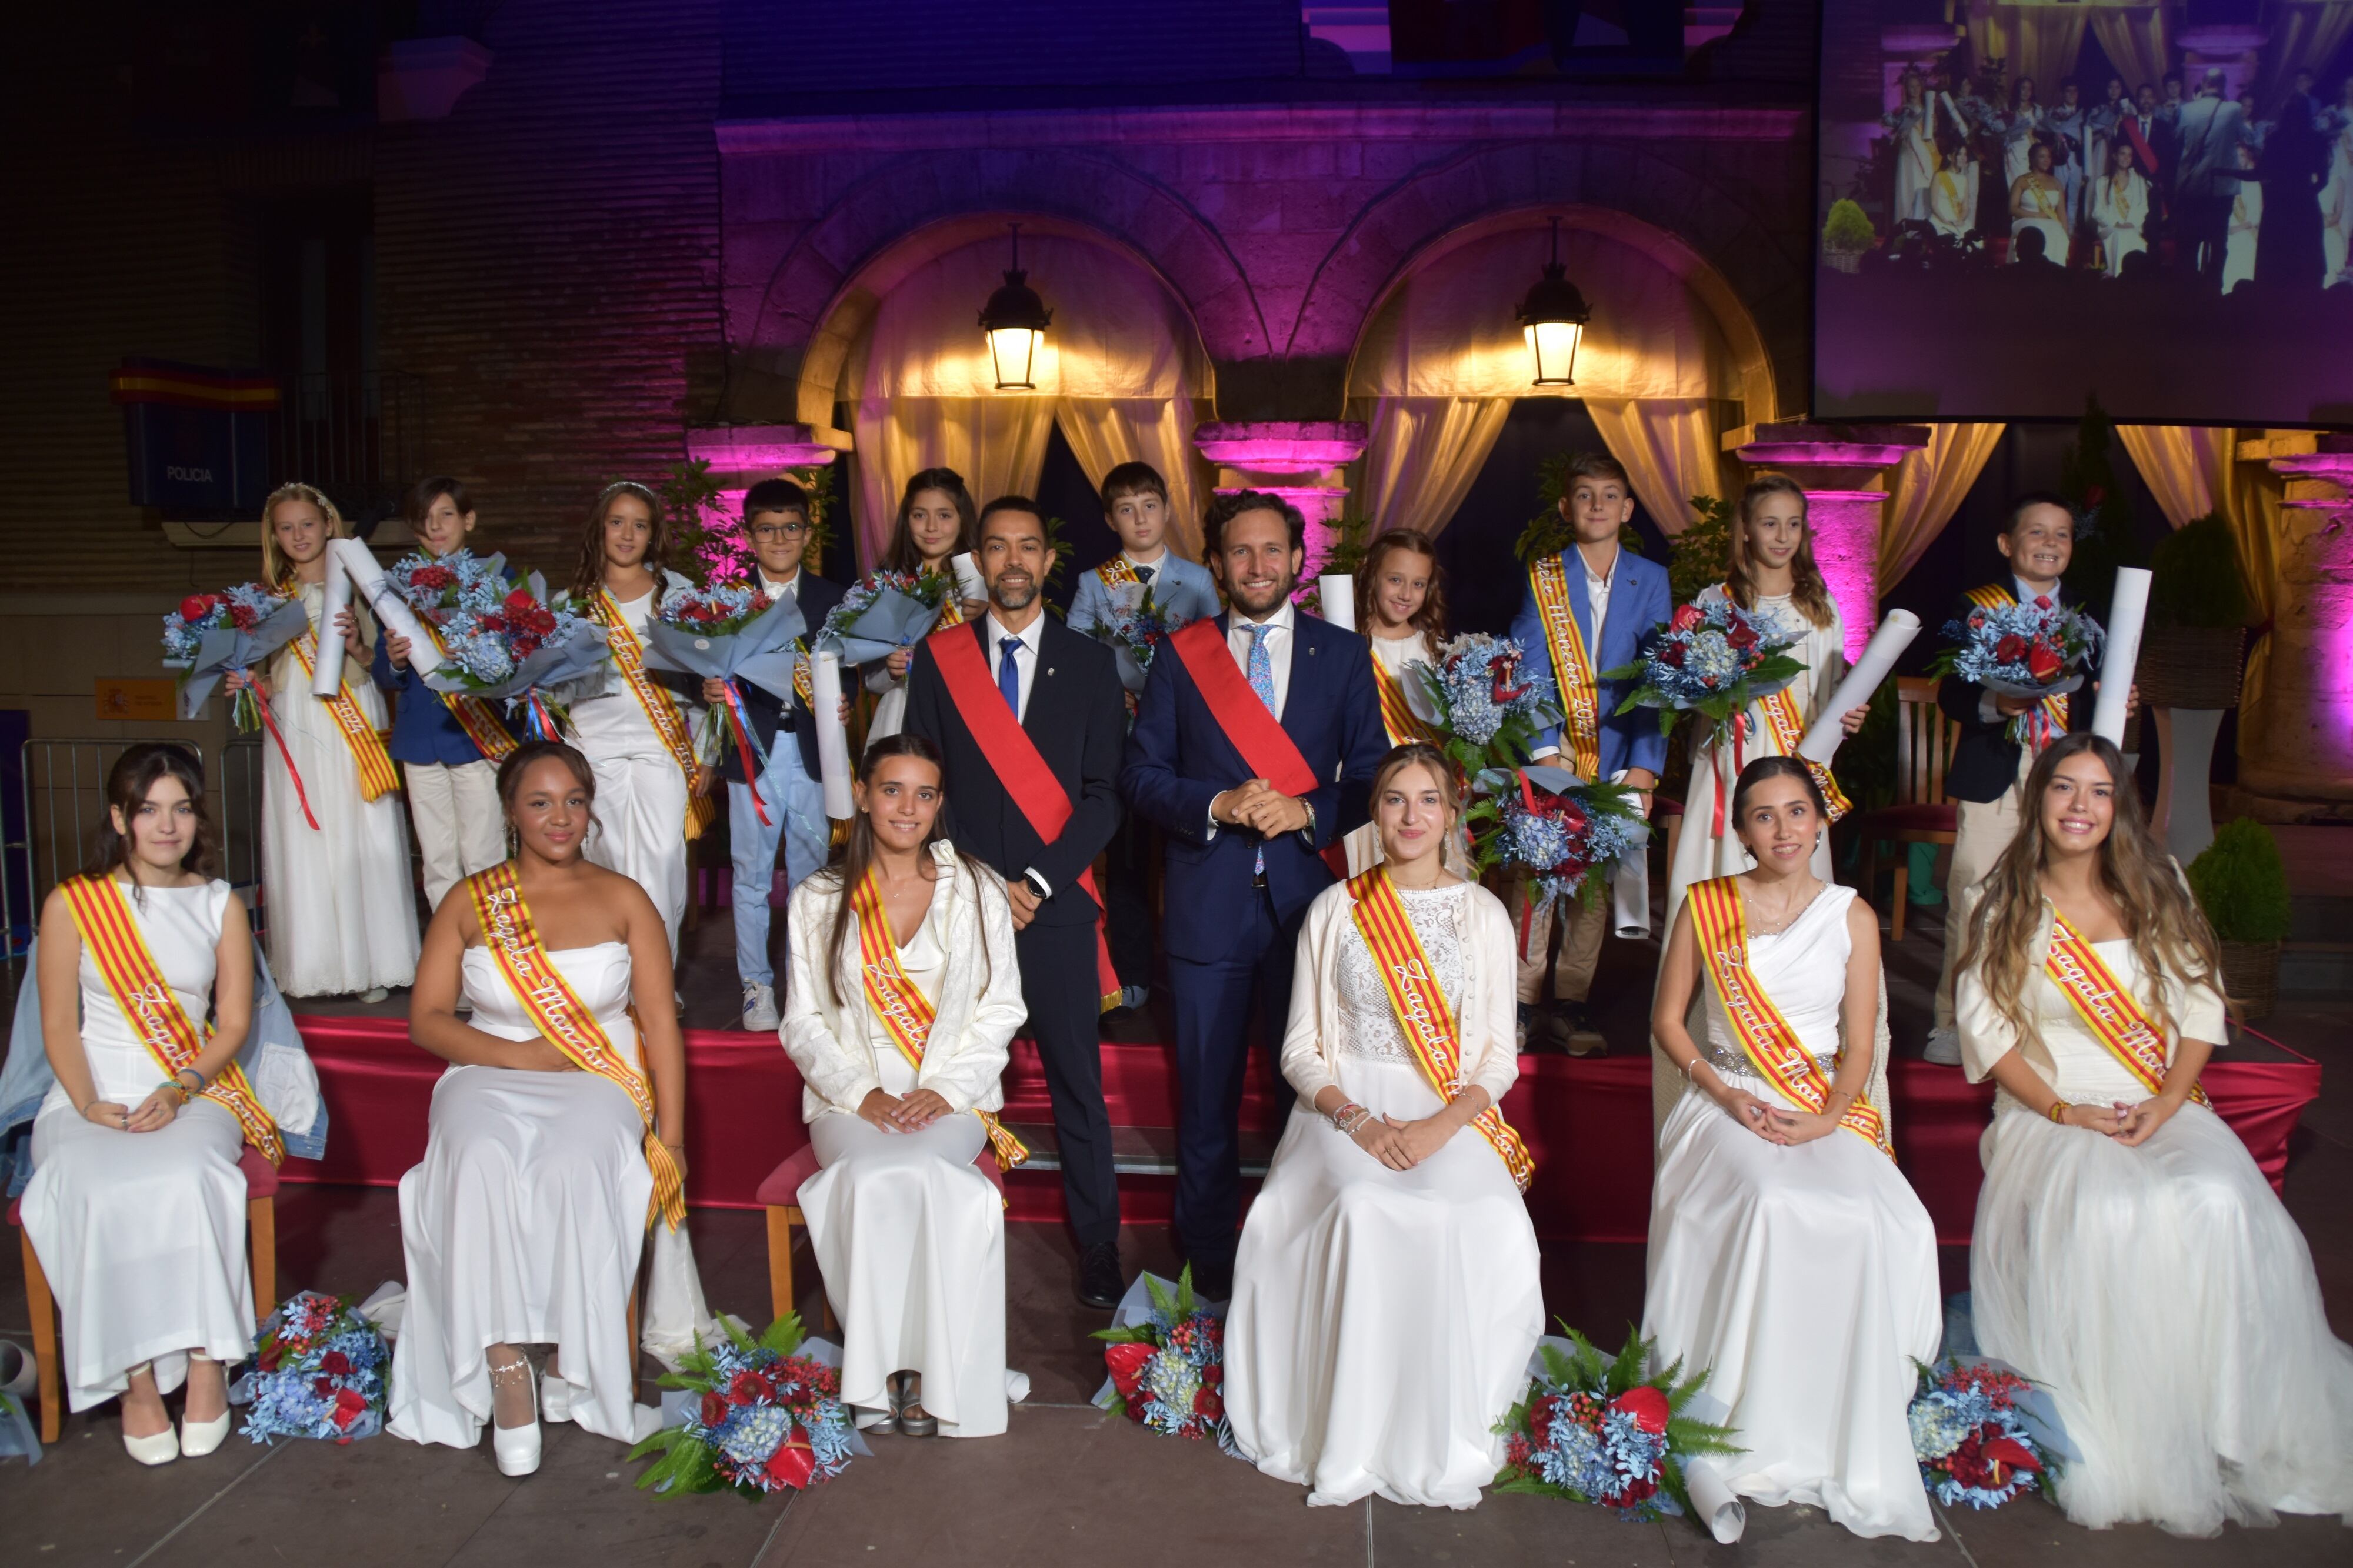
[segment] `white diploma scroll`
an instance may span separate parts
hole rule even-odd
[[[1651,906],[1648,859],[1648,842],[1632,849],[1613,863],[1610,872],[1611,928],[1620,939],[1641,939],[1648,936],[1651,930]]]
[[[1686,1485],[1697,1518],[1719,1544],[1730,1545],[1737,1542],[1745,1530],[1745,1506],[1711,1458],[1697,1456],[1686,1463],[1683,1473]]]
[[[346,649],[343,637],[336,629],[337,617],[352,605],[353,584],[347,573],[338,569],[331,557],[323,584],[322,606],[317,631],[317,647],[311,689],[314,698],[333,698],[341,692]]]
[[[1345,574],[1323,574],[1317,579],[1322,618],[1329,624],[1349,631],[1356,631],[1353,575]]]
[[[1800,757],[1821,765],[1828,765],[1844,737],[1842,721],[1847,713],[1868,703],[1920,629],[1920,622],[1913,613],[1899,608],[1887,611],[1860,658],[1837,687],[1832,697],[1801,740],[1798,749]]]
[[[2145,621],[2147,605],[2152,581],[2149,570],[2120,566],[2116,574],[2092,726],[2094,732],[2116,745],[2122,746],[2128,704]]]
[[[819,768],[827,816],[835,820],[847,820],[854,815],[851,784],[852,772],[846,731],[840,721],[841,669],[839,652],[830,649],[817,652],[812,658],[812,715],[818,726]]]
[[[380,564],[364,542],[352,539],[337,539],[329,544],[332,559],[347,574],[359,598],[367,605],[384,630],[409,642],[408,666],[422,676],[439,668],[443,662],[433,642],[409,605],[390,584]]]
[[[952,556],[949,564],[956,583],[959,598],[965,600],[987,600],[987,592],[974,553],[967,552]]]

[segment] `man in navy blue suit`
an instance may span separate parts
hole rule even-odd
[[[1230,608],[1177,636],[1155,658],[1127,748],[1121,785],[1133,808],[1166,833],[1165,934],[1176,1018],[1179,1100],[1176,1227],[1198,1289],[1213,1300],[1229,1295],[1240,1210],[1238,1124],[1254,997],[1270,1054],[1279,1050],[1288,1015],[1297,935],[1307,906],[1335,878],[1322,853],[1364,817],[1373,774],[1388,746],[1364,639],[1298,611],[1290,601],[1303,563],[1303,520],[1296,509],[1275,496],[1248,490],[1218,498],[1204,519],[1205,555]]]

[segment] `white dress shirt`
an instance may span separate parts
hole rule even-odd
[[[805,570],[797,568],[791,578],[781,582],[768,576],[765,570],[755,565],[755,573],[760,589],[765,592],[772,601],[780,598],[789,598],[797,604],[799,588],[805,577]],[[788,689],[783,700],[783,710],[789,713],[797,702],[797,693]]]
[[[1006,655],[1002,643],[1007,637],[1018,637],[1019,645],[1010,655],[1016,659],[1018,677],[1018,700],[1016,711],[1017,721],[1024,721],[1039,668],[1039,646],[1046,617],[1043,612],[1031,620],[1027,628],[1017,635],[1002,626],[992,612],[985,618],[987,639],[987,661],[992,683],[1001,683],[1000,661]]]
[[[1282,719],[1287,696],[1296,611],[1287,597],[1276,612],[1263,622],[1259,635],[1268,650],[1274,697],[1274,717]],[[1229,615],[1229,647],[1239,667],[1248,678],[1252,643],[1251,622],[1238,610]]]

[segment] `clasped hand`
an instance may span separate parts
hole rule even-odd
[[[1440,1115],[1409,1122],[1391,1117],[1365,1118],[1349,1135],[1359,1147],[1393,1170],[1408,1171],[1430,1157],[1449,1142],[1456,1128]]]
[[[1218,795],[1212,804],[1212,815],[1218,821],[1231,826],[1252,827],[1267,839],[1305,828],[1309,820],[1307,807],[1302,799],[1282,794],[1262,778],[1253,778]]]
[[[2179,1109],[2180,1100],[2163,1094],[2132,1104],[2118,1102],[2109,1105],[2073,1104],[2063,1113],[2064,1124],[2105,1135],[2128,1147],[2139,1147]]]
[[[912,1132],[921,1131],[941,1117],[953,1113],[952,1108],[938,1092],[920,1087],[902,1098],[892,1095],[878,1087],[868,1093],[858,1109],[860,1117],[886,1132]]]
[[[118,1131],[145,1132],[158,1130],[174,1121],[181,1099],[175,1089],[158,1087],[133,1110],[118,1102],[94,1100],[81,1110],[85,1121]]]

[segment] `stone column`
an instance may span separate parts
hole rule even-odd
[[[690,429],[687,438],[688,457],[708,461],[720,491],[719,503],[726,516],[740,516],[743,498],[752,485],[766,479],[786,477],[787,470],[830,467],[849,441],[842,433],[798,424],[725,426]],[[835,494],[836,521],[847,519],[848,496]],[[836,528],[836,542],[843,548],[855,548],[845,529]],[[810,569],[822,572],[822,563],[814,551],[807,560]]]
[[[1281,496],[1299,508],[1305,520],[1306,566],[1311,570],[1327,547],[1349,494],[1344,467],[1362,456],[1367,441],[1366,425],[1358,421],[1210,421],[1196,426],[1195,447],[1218,470],[1215,489],[1221,495],[1251,489]]]
[[[1887,491],[1865,488],[1871,480],[1929,443],[1931,432],[1926,426],[1792,424],[1757,425],[1736,454],[1751,468],[1785,473],[1806,491],[1814,556],[1843,619],[1846,658],[1852,662],[1864,647],[1877,624],[1879,531]]]
[[[2264,461],[2285,480],[2277,584],[2268,639],[2267,668],[2259,700],[2241,710],[2239,782],[2254,815],[2270,821],[2353,820],[2353,435],[2284,432],[2239,444],[2239,458]]]
[[[2235,102],[2259,68],[2260,50],[2269,41],[2269,28],[2253,24],[2225,24],[2185,28],[2176,39],[2183,53],[2181,68],[2185,98],[2195,98],[2206,69],[2219,67],[2225,74],[2225,96]]]

